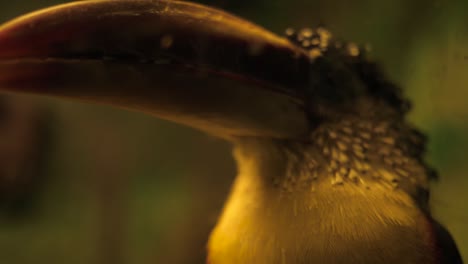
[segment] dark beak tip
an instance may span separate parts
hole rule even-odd
[[[16,60],[27,57],[33,57],[34,53],[38,53],[40,50],[39,42],[32,30],[26,30],[25,26],[21,24],[15,24],[11,25],[7,24],[6,26],[0,26],[0,62],[7,60]]]

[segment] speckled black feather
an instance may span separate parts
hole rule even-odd
[[[371,104],[371,107],[379,106],[380,112],[376,114],[372,111],[369,115],[377,115],[371,119],[387,119],[398,126],[401,140],[406,150],[406,154],[420,163],[425,169],[428,176],[433,179],[439,178],[437,172],[423,161],[426,152],[427,138],[424,133],[408,124],[405,120],[406,115],[411,109],[411,102],[404,97],[403,90],[393,82],[388,79],[379,64],[368,58],[367,49],[350,42],[344,43],[335,39],[329,31],[322,27],[313,29],[306,28],[298,31],[291,29],[286,30],[287,37],[293,43],[309,52],[310,58],[309,84],[306,93],[306,98],[312,98],[308,108],[310,116],[317,124],[317,120],[341,119],[343,113],[351,113],[362,114],[362,109],[357,109],[356,104]]]

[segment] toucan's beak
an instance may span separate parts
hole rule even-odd
[[[189,125],[221,137],[250,136],[263,136],[283,138],[297,137],[307,133],[308,126],[300,90],[307,80],[308,62],[306,54],[286,40],[248,22],[221,11],[195,4],[168,0],[152,1],[105,0],[101,1],[82,1],[50,8],[20,17],[0,27],[0,87],[1,91],[29,93],[68,98],[73,98],[148,112],[162,118]]]

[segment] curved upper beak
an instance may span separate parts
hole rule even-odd
[[[103,103],[146,112],[159,117],[198,128],[220,137],[253,136],[288,138],[302,136],[308,131],[308,125],[300,90],[307,80],[308,62],[307,55],[283,38],[278,37],[262,28],[224,12],[192,3],[165,0],[149,1],[102,0],[98,1],[83,1],[57,6],[20,17],[0,27],[0,90],[10,92],[31,93]]]

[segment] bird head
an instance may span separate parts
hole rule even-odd
[[[346,144],[350,156],[365,163],[379,151],[386,152],[378,155],[379,162],[387,158],[389,163],[402,163],[399,156],[410,157],[421,163],[425,144],[424,137],[405,122],[405,115],[410,105],[403,97],[400,89],[386,78],[377,64],[367,59],[366,50],[353,43],[337,41],[326,28],[294,30],[288,29],[284,37],[278,36],[254,24],[222,11],[193,3],[166,0],[150,1],[99,0],[74,2],[34,12],[8,22],[0,27],[0,89],[5,92],[26,93],[105,104],[143,112],[203,130],[215,136],[238,142],[253,138],[302,146],[297,152],[307,153],[309,146],[320,148],[328,161],[339,164],[339,145]],[[407,186],[407,192],[417,199],[422,207],[427,206],[427,179],[424,173],[415,173],[424,176],[411,180],[407,177],[373,177],[392,185]],[[330,137],[338,133],[343,142],[339,142]],[[348,128],[354,135],[339,132]],[[392,153],[386,145],[396,145]],[[402,168],[402,174],[409,173]]]

